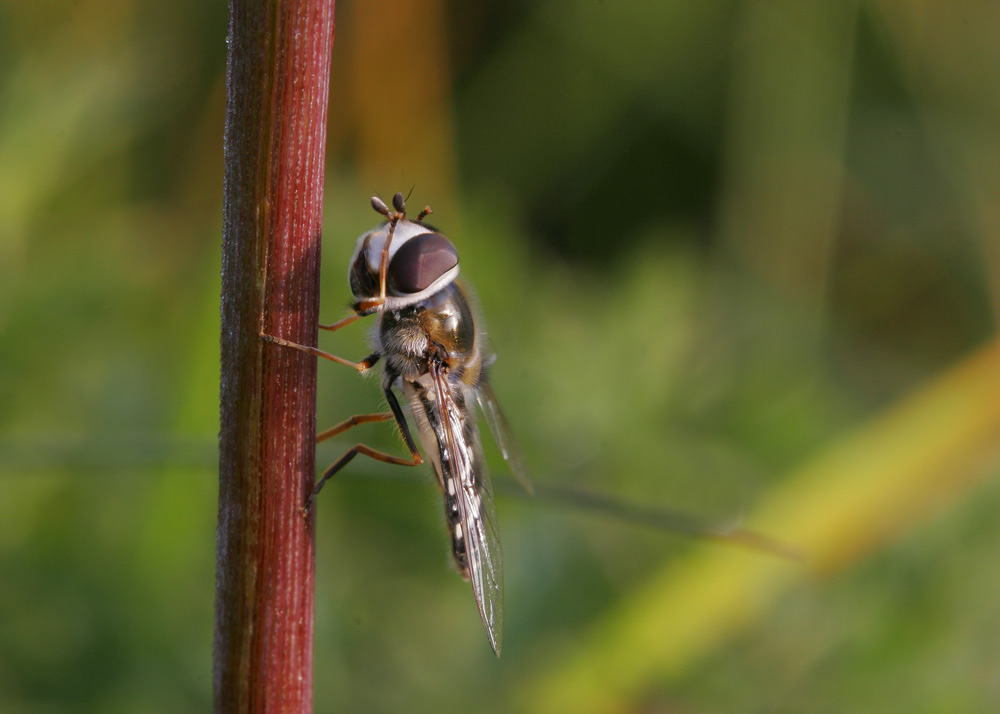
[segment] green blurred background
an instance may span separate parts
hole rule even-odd
[[[321,313],[330,322],[345,313],[346,263],[357,235],[376,222],[366,199],[414,188],[411,204],[431,204],[477,290],[498,355],[494,383],[539,484],[574,484],[648,506],[683,509],[711,518],[738,518],[803,550],[801,563],[665,534],[552,504],[497,495],[506,564],[506,650],[497,662],[485,641],[469,587],[452,572],[439,499],[428,473],[403,481],[386,465],[359,462],[320,499],[317,544],[316,710],[363,712],[995,712],[1000,710],[1000,440],[1000,343],[994,342],[1000,285],[1000,6],[993,2],[573,0],[462,2],[374,0],[340,5],[331,86]],[[226,7],[193,0],[40,0],[0,4],[0,712],[178,712],[210,709],[217,476],[219,296]],[[375,384],[325,364],[320,370],[319,425],[380,406]],[[347,357],[365,355],[365,327],[322,337],[321,345]],[[373,446],[400,448],[390,428],[360,427]],[[332,462],[347,442],[321,445],[318,463]],[[506,473],[491,446],[496,482]]]

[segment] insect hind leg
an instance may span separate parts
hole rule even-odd
[[[342,469],[357,455],[361,454],[382,462],[407,466],[417,466],[423,464],[423,457],[418,453],[413,453],[410,458],[393,456],[359,443],[346,452],[333,464],[326,470],[318,482],[304,505],[300,510],[303,516],[307,516],[315,499],[327,481]]]
[[[423,458],[417,449],[398,401],[387,385],[384,391],[392,413],[384,413],[354,416],[338,425],[319,434],[317,440],[329,438],[361,423],[394,419],[410,453],[410,458],[394,456],[374,449],[366,445],[359,443],[344,453],[336,462],[326,469],[304,505],[300,510],[303,516],[307,516],[315,499],[327,481],[347,465],[356,455],[361,454],[382,462],[407,466],[417,466],[423,464]]]
[[[360,424],[365,423],[385,421],[393,418],[395,416],[390,412],[383,412],[383,413],[356,415],[316,435],[316,442],[318,443],[338,435],[351,428]]]

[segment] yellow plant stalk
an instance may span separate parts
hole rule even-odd
[[[570,656],[548,658],[554,665],[523,690],[530,699],[530,711],[589,713],[626,711],[656,682],[672,678],[759,616],[788,586],[810,576],[827,575],[852,564],[970,490],[975,481],[993,470],[984,468],[984,458],[995,458],[1000,435],[1000,343],[998,339],[977,351],[801,467],[761,504],[747,526],[777,537],[802,550],[805,559],[797,563],[708,543],[669,565],[596,624]]]

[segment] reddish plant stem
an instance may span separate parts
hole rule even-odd
[[[334,0],[230,0],[222,278],[222,341],[220,467],[214,678],[215,712],[310,712],[312,707],[314,566],[313,525],[297,512],[311,491],[314,474],[315,395],[315,358],[262,342],[260,332],[315,346],[318,320],[319,261],[329,69],[334,30]]]

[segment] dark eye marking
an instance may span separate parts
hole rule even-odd
[[[457,250],[443,234],[427,232],[411,238],[396,251],[388,267],[388,277],[390,284],[396,292],[403,294],[412,294],[426,289],[435,281],[458,264]]]

